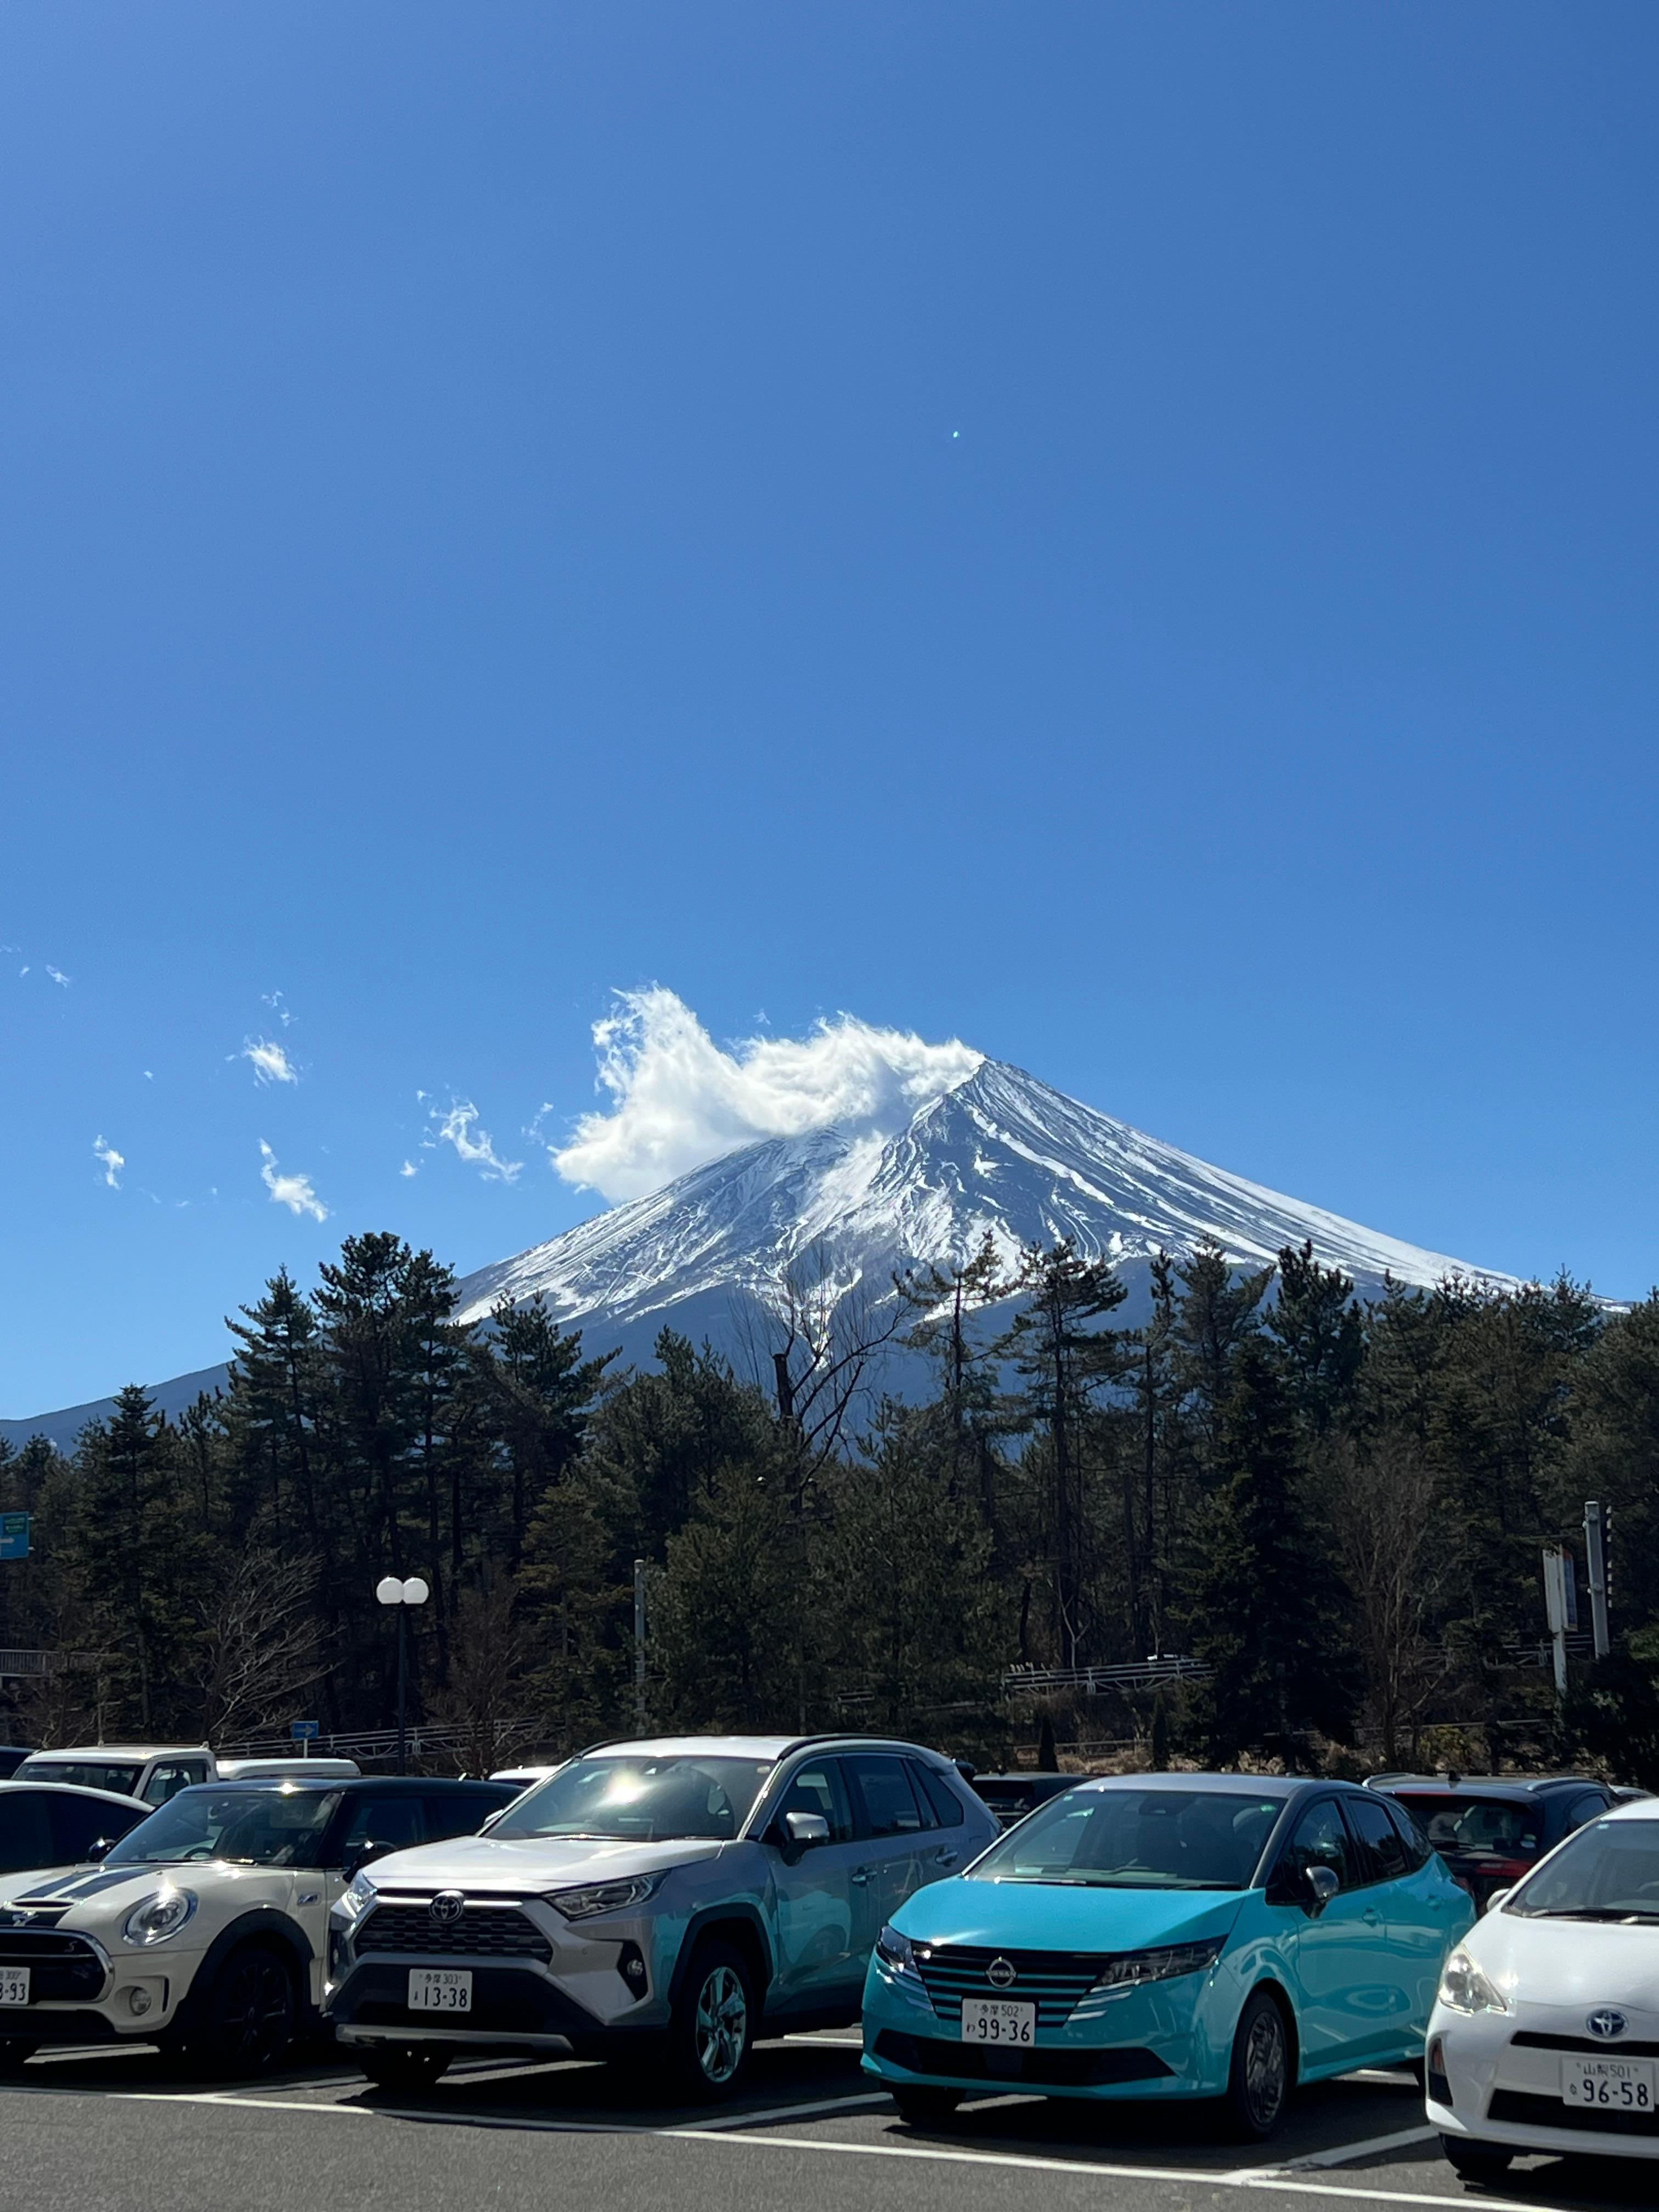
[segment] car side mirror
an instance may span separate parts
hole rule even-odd
[[[349,1880],[365,1866],[386,1853],[387,1846],[369,1843],[359,1847],[347,1856],[342,1870]]]
[[[789,1811],[783,1815],[782,1825],[785,1835],[790,1844],[799,1849],[826,1844],[831,1839],[829,1821],[822,1815],[803,1811]]]
[[[1313,1864],[1304,1870],[1304,1884],[1310,1894],[1310,1911],[1312,1917],[1318,1917],[1340,1892],[1340,1878],[1332,1868],[1321,1864]]]
[[[1491,1913],[1499,1909],[1512,1893],[1513,1884],[1494,1890],[1489,1897],[1484,1909],[1486,1913]]]
[[[94,1863],[101,1862],[112,1846],[114,1839],[107,1836],[94,1838],[86,1849],[85,1858],[87,1863]]]

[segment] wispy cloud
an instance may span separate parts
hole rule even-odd
[[[957,1040],[932,1043],[914,1034],[878,1028],[846,1014],[820,1023],[803,1039],[758,1035],[722,1048],[672,990],[655,986],[617,994],[617,1012],[593,1026],[600,1085],[611,1096],[611,1109],[583,1115],[568,1145],[549,1146],[552,1165],[563,1180],[617,1201],[651,1192],[697,1165],[766,1137],[795,1135],[837,1122],[885,1136],[897,1133],[921,1106],[955,1088],[971,1075],[984,1056]]]
[[[63,988],[67,988],[70,987],[72,980],[69,975],[49,962],[46,966],[46,974],[55,983]]]
[[[430,1109],[429,1119],[435,1125],[434,1135],[424,1140],[428,1149],[442,1141],[452,1145],[463,1162],[478,1167],[484,1178],[512,1182],[521,1171],[522,1163],[504,1160],[496,1154],[490,1134],[478,1125],[478,1110],[471,1101],[453,1102],[447,1109]]]
[[[405,1158],[399,1170],[400,1176],[404,1178],[412,1178],[419,1173],[416,1165]]]
[[[248,1039],[239,1056],[250,1062],[260,1084],[298,1084],[299,1075],[281,1043],[263,1039]]]
[[[93,1148],[94,1157],[104,1168],[104,1179],[109,1188],[120,1188],[120,1173],[126,1164],[124,1156],[100,1134],[95,1138]]]
[[[289,1025],[295,1018],[291,1011],[286,1006],[284,994],[280,989],[272,993],[261,994],[261,1001],[270,1008],[283,1027]]]
[[[308,1175],[282,1173],[271,1147],[262,1139],[259,1145],[264,1164],[260,1173],[273,1201],[286,1206],[295,1215],[308,1215],[320,1224],[328,1218],[328,1208],[319,1200]]]

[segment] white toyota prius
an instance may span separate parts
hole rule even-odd
[[[1455,2170],[1468,2179],[1492,2180],[1525,2153],[1659,2159],[1659,1799],[1627,1803],[1574,1832],[1514,1888],[1499,1892],[1446,1964],[1427,2034],[1426,2112]]]

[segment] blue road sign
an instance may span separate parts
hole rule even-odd
[[[317,1739],[320,1733],[319,1723],[315,1720],[295,1720],[291,1724],[291,1737],[297,1741],[305,1741]]]
[[[22,1560],[30,1556],[32,1516],[25,1512],[9,1512],[0,1515],[0,1560]]]

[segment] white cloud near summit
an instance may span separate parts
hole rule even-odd
[[[248,1039],[240,1056],[250,1062],[260,1084],[296,1084],[300,1078],[282,1043],[264,1039]]]
[[[832,1123],[862,1122],[884,1134],[894,1133],[921,1105],[965,1082],[984,1055],[957,1041],[933,1044],[913,1034],[874,1027],[848,1014],[820,1022],[804,1039],[754,1036],[721,1048],[673,991],[654,986],[617,994],[618,1011],[593,1026],[599,1085],[611,1095],[611,1109],[581,1116],[568,1145],[550,1147],[550,1162],[562,1180],[617,1201],[646,1194],[699,1164],[767,1137],[799,1134]]]
[[[471,1101],[453,1102],[447,1113],[434,1108],[429,1110],[429,1119],[435,1126],[434,1136],[424,1140],[428,1149],[442,1140],[452,1144],[462,1162],[478,1166],[484,1178],[512,1182],[520,1173],[523,1163],[507,1161],[498,1156],[489,1132],[478,1126],[479,1111]],[[405,1162],[406,1171],[413,1173]]]
[[[262,1139],[259,1147],[263,1161],[261,1175],[273,1202],[286,1206],[295,1215],[307,1214],[320,1224],[328,1218],[328,1209],[319,1199],[308,1175],[282,1172],[271,1147]]]
[[[119,1189],[120,1186],[120,1174],[125,1164],[125,1157],[100,1134],[94,1139],[94,1157],[104,1169],[104,1180],[108,1188]]]

